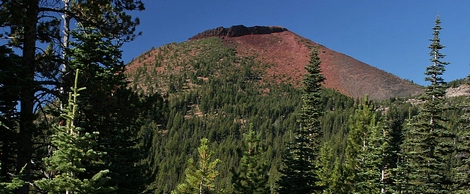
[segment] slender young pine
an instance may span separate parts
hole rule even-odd
[[[221,163],[221,160],[217,159],[213,161],[212,160],[213,151],[209,150],[208,142],[208,138],[204,138],[200,140],[202,144],[198,147],[199,159],[197,165],[191,157],[188,162],[189,164],[185,171],[185,183],[179,184],[175,190],[170,193],[175,194],[195,194],[193,193],[204,194],[217,193],[215,186],[215,180],[219,173],[216,169],[217,165]]]
[[[65,193],[69,194],[76,193],[95,193],[109,191],[113,188],[102,187],[103,183],[108,179],[105,175],[110,171],[106,170],[102,170],[95,174],[89,177],[82,177],[87,170],[87,164],[102,163],[101,157],[105,154],[98,152],[92,149],[96,141],[97,132],[90,133],[86,132],[81,128],[75,126],[74,122],[78,107],[77,100],[80,91],[86,88],[78,88],[77,85],[79,72],[77,68],[75,78],[75,83],[71,90],[66,108],[61,116],[65,121],[65,125],[54,125],[54,133],[52,137],[52,144],[55,148],[51,156],[43,159],[49,176],[34,182],[37,187],[50,193]]]
[[[232,182],[234,189],[234,193],[243,194],[267,194],[271,193],[268,183],[269,176],[268,173],[269,169],[266,160],[262,160],[262,154],[264,151],[263,145],[261,142],[261,134],[257,134],[253,129],[253,125],[250,123],[250,128],[248,132],[243,134],[243,139],[245,150],[241,159],[240,164],[239,170],[238,172],[232,169]]]

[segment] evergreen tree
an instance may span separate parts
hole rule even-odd
[[[190,194],[197,193],[201,194],[216,193],[215,180],[219,173],[216,169],[217,165],[222,162],[218,158],[211,162],[212,158],[213,152],[209,150],[207,137],[200,140],[201,144],[198,148],[199,158],[197,165],[191,157],[188,162],[188,166],[185,171],[185,183],[178,185],[176,190],[172,191],[173,194],[179,194],[177,193],[186,194]]]
[[[387,119],[385,127],[384,150],[383,160],[384,172],[382,175],[383,179],[383,187],[385,192],[393,192],[400,193],[402,184],[406,183],[405,178],[401,172],[400,168],[403,163],[403,159],[401,156],[403,150],[401,149],[403,144],[405,132],[403,125],[405,118],[406,113],[411,110],[404,108],[400,106],[390,106],[386,114],[386,119]]]
[[[133,40],[135,36],[135,28],[140,22],[132,18],[126,11],[143,10],[143,3],[139,0],[125,0],[109,1],[105,0],[91,1],[71,1],[67,0],[50,2],[46,0],[27,0],[19,2],[15,0],[4,0],[0,5],[0,25],[3,30],[1,36],[8,39],[8,47],[12,47],[18,59],[17,68],[13,69],[16,76],[20,81],[17,86],[19,96],[13,101],[19,104],[19,109],[9,106],[10,112],[15,112],[18,125],[17,130],[18,134],[9,145],[17,145],[9,150],[8,156],[14,157],[15,168],[11,169],[11,162],[5,163],[6,168],[2,173],[6,171],[13,171],[17,173],[25,166],[22,179],[27,182],[31,182],[39,177],[33,177],[43,173],[33,173],[34,170],[41,170],[41,159],[43,150],[36,148],[36,145],[48,144],[50,142],[35,142],[44,131],[34,123],[37,116],[35,110],[51,105],[51,101],[59,98],[65,102],[67,97],[66,92],[61,92],[60,89],[72,87],[73,81],[73,76],[67,76],[73,74],[74,68],[61,68],[60,66],[67,66],[69,60],[74,57],[69,55],[68,38],[70,32],[69,25],[70,21],[76,21],[77,27],[94,28],[98,30],[100,35],[95,41],[106,39],[118,49],[123,43]],[[83,55],[95,56],[101,54],[100,50],[85,50]],[[29,193],[29,186],[25,185],[18,193]],[[50,45],[45,49],[38,49],[39,44],[44,45]],[[82,68],[84,74],[95,69]],[[113,56],[120,58],[120,52],[115,52]],[[109,57],[101,56],[104,61]],[[62,27],[60,20],[65,20]],[[100,64],[104,67],[111,67],[106,65]],[[62,69],[67,70],[62,73]]]
[[[96,193],[110,190],[111,188],[101,187],[107,179],[106,174],[110,171],[106,170],[102,170],[91,177],[83,178],[79,178],[78,174],[87,171],[86,163],[101,163],[103,154],[92,149],[96,143],[96,135],[100,132],[86,132],[82,129],[74,125],[76,114],[78,112],[77,99],[80,91],[86,88],[77,88],[78,76],[78,69],[75,74],[75,84],[72,88],[72,92],[69,92],[68,106],[64,110],[62,116],[66,124],[62,126],[58,125],[54,126],[54,134],[52,138],[52,145],[57,148],[50,157],[44,159],[49,176],[35,182],[35,186],[50,193]]]
[[[351,193],[361,192],[372,193],[379,193],[382,189],[382,175],[384,168],[382,160],[384,149],[384,127],[377,121],[376,114],[367,97],[362,102],[358,107],[350,119],[350,130],[348,136],[347,145],[345,155],[345,162],[344,173],[346,184],[352,188],[346,189]]]
[[[319,155],[319,163],[321,167],[318,169],[317,173],[319,177],[320,181],[319,185],[324,187],[324,193],[346,193],[345,189],[346,187],[343,174],[343,165],[341,165],[342,162],[340,158],[337,154],[331,147],[333,143],[328,141],[329,142],[324,142]]]
[[[423,103],[419,113],[412,121],[412,124],[406,140],[406,145],[409,149],[406,155],[408,164],[410,171],[408,176],[410,185],[409,191],[415,193],[448,193],[450,190],[449,186],[451,185],[448,168],[449,162],[449,154],[452,153],[452,140],[453,136],[447,127],[447,121],[443,113],[446,108],[445,99],[446,87],[446,83],[441,76],[445,70],[445,65],[449,64],[440,60],[445,56],[439,52],[444,46],[440,45],[439,33],[441,29],[439,16],[436,18],[432,42],[430,46],[431,52],[430,51],[432,65],[427,67],[425,74],[427,76],[424,80],[430,81],[430,85],[426,87],[425,92],[422,97]]]
[[[15,147],[16,131],[18,128],[18,113],[16,109],[18,104],[20,83],[22,80],[16,73],[20,61],[18,56],[14,54],[12,50],[3,45],[4,46],[0,46],[0,61],[2,61],[2,65],[0,65],[0,131],[0,154],[0,162],[2,165],[0,171],[0,176],[5,180],[10,180],[9,174],[17,174],[10,169],[15,169],[15,159],[16,145]]]
[[[106,186],[115,187],[117,193],[135,193],[144,190],[145,183],[147,178],[143,173],[144,167],[138,163],[146,156],[139,152],[138,141],[141,140],[137,138],[142,125],[141,118],[148,116],[143,113],[148,112],[153,106],[143,106],[143,103],[138,95],[126,88],[125,78],[123,74],[124,69],[124,65],[121,59],[120,43],[116,44],[111,37],[102,38],[102,33],[99,29],[82,25],[70,32],[73,39],[69,44],[74,48],[68,49],[68,55],[71,59],[67,71],[74,69],[79,69],[83,71],[84,75],[88,79],[80,81],[81,85],[87,88],[93,88],[93,90],[86,90],[81,93],[81,98],[77,103],[81,107],[81,111],[77,116],[77,126],[83,128],[88,132],[98,131],[97,140],[97,146],[93,148],[98,151],[107,153],[107,157],[103,158],[103,163],[91,165],[89,173],[94,174],[105,168],[109,169],[109,175],[112,179],[106,183]],[[63,76],[64,83],[70,79],[68,74]]]
[[[308,72],[303,81],[304,85],[303,90],[301,113],[298,122],[300,126],[294,132],[294,139],[287,147],[287,152],[283,157],[284,168],[279,171],[283,174],[278,182],[278,193],[311,193],[323,190],[323,186],[319,186],[319,178],[316,173],[317,169],[322,167],[317,166],[318,155],[320,151],[320,139],[322,136],[322,131],[320,127],[320,117],[323,113],[323,109],[321,95],[321,85],[325,79],[321,73],[320,64],[321,63],[316,47],[311,52],[309,63],[305,67]]]
[[[470,114],[469,109],[470,105],[467,97],[464,102],[460,105],[460,109],[464,111],[464,114],[460,118],[456,140],[456,153],[455,155],[457,160],[455,165],[453,168],[453,176],[454,188],[457,193],[470,193]]]
[[[13,193],[13,191],[21,187],[25,184],[19,177],[20,176],[14,176],[11,181],[7,182],[3,182],[3,178],[1,176],[0,179],[0,193],[4,194],[8,194]],[[1,168],[1,163],[0,166]]]
[[[410,163],[410,159],[409,154],[412,147],[409,142],[411,136],[412,120],[412,113],[411,108],[409,108],[408,115],[404,121],[403,128],[403,142],[400,146],[400,152],[396,155],[398,156],[396,169],[393,172],[392,178],[395,180],[395,185],[392,190],[396,193],[403,193],[407,192],[410,188],[410,173],[413,169]]]
[[[15,169],[14,161],[16,136],[15,132],[18,128],[17,122],[18,118],[16,107],[18,105],[19,95],[19,83],[22,79],[15,73],[19,67],[20,58],[9,48],[4,45],[0,45],[0,61],[2,61],[2,65],[0,65],[0,135],[0,188],[0,193],[13,193],[13,191],[23,186],[24,183],[16,173],[13,176],[9,169]],[[19,173],[20,175],[23,171],[22,169]]]
[[[268,175],[268,166],[266,162],[262,158],[262,154],[264,150],[263,146],[260,142],[261,133],[257,135],[253,129],[253,125],[251,123],[250,129],[247,133],[243,134],[245,150],[241,159],[240,164],[239,171],[237,172],[232,168],[233,177],[232,175],[232,181],[235,193],[246,194],[266,194],[271,193],[268,183],[269,176]]]

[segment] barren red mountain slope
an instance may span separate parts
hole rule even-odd
[[[370,99],[384,100],[393,97],[404,97],[418,94],[423,91],[419,86],[398,77],[357,60],[351,57],[329,49],[324,46],[302,37],[282,27],[268,27],[256,26],[252,27],[238,26],[233,26],[229,28],[220,27],[202,32],[189,39],[189,41],[211,37],[218,37],[222,39],[227,46],[234,47],[239,55],[246,56],[256,56],[256,60],[273,65],[267,69],[262,81],[269,82],[288,82],[297,86],[301,85],[303,76],[307,71],[303,68],[308,62],[311,49],[315,46],[318,48],[321,61],[322,59],[321,68],[326,78],[325,87],[334,89],[346,95],[356,98],[361,98],[368,94]],[[132,64],[127,69],[131,69],[137,64]]]
[[[310,40],[304,38],[282,27],[261,27],[257,26],[249,28],[242,26],[236,26],[229,28],[218,28],[202,32],[189,40],[204,38],[211,36],[218,36],[222,38],[229,44],[233,44],[240,55],[255,55],[262,62],[274,64],[268,71],[265,79],[270,77],[278,81],[288,81],[296,85],[300,83],[306,71],[304,67],[308,62],[310,53],[312,46],[318,47],[320,57],[322,61],[321,67],[326,79],[325,87],[332,88],[352,97],[359,98],[363,97],[367,94],[372,99],[386,99],[390,97],[401,97],[415,95],[421,93],[422,89],[418,86],[402,79],[394,75],[381,70],[338,52],[329,49]],[[225,29],[226,33],[221,30]],[[242,32],[236,33],[237,30]]]

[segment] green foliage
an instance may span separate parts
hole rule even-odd
[[[65,120],[65,125],[58,124],[54,126],[54,134],[52,137],[52,145],[57,149],[53,151],[52,156],[43,159],[46,166],[46,171],[49,172],[47,177],[40,180],[35,181],[35,185],[40,189],[47,191],[49,193],[75,192],[80,193],[95,193],[108,191],[113,188],[102,187],[103,183],[110,177],[105,176],[110,170],[102,170],[90,177],[84,177],[80,176],[87,170],[87,164],[91,164],[102,163],[102,158],[105,153],[95,151],[93,148],[96,144],[96,137],[99,132],[86,132],[82,129],[74,125],[76,114],[78,112],[77,99],[80,91],[86,88],[77,88],[78,76],[79,72],[77,68],[75,75],[75,84],[72,88],[72,92],[69,92],[68,106],[64,109],[64,113],[60,116]]]
[[[21,179],[29,183],[44,178],[41,158],[49,154],[46,145],[50,144],[49,136],[52,132],[49,127],[50,123],[49,119],[56,119],[60,111],[55,111],[58,99],[62,102],[66,102],[68,89],[73,85],[73,74],[78,64],[71,64],[71,60],[81,61],[82,67],[86,67],[93,64],[103,68],[79,68],[88,79],[98,74],[106,74],[113,73],[113,71],[106,71],[119,65],[118,61],[121,57],[120,47],[126,42],[133,40],[136,35],[135,28],[140,22],[125,12],[144,9],[143,4],[140,0],[132,1],[123,0],[109,1],[73,1],[65,0],[52,3],[48,1],[20,1],[4,0],[0,5],[0,25],[2,29],[0,36],[8,38],[7,46],[12,48],[7,55],[2,51],[2,57],[6,56],[5,69],[2,67],[1,77],[14,74],[2,89],[12,89],[13,95],[3,93],[0,101],[8,103],[6,112],[14,113],[15,117],[9,117],[7,125],[15,123],[14,127],[9,127],[18,134],[6,133],[10,140],[6,141],[0,140],[6,146],[2,146],[2,161],[4,168],[0,174],[4,175],[12,173],[16,174],[25,166]],[[81,43],[75,45],[69,44],[71,31],[76,32],[74,40]],[[30,185],[25,185],[17,193],[29,193]],[[83,41],[79,35],[87,34],[92,41]],[[74,29],[70,29],[70,21],[75,22]],[[11,88],[11,83],[16,83],[15,88]],[[106,85],[106,81],[101,80],[101,84]],[[77,49],[78,45],[86,49]],[[94,42],[100,46],[90,44]],[[40,49],[44,44],[46,48]],[[87,126],[84,130],[90,130]]]
[[[455,190],[459,193],[466,193],[470,192],[469,179],[470,181],[470,130],[469,126],[470,122],[470,114],[468,111],[468,102],[460,106],[465,112],[460,118],[459,132],[457,134],[456,143],[457,141],[456,148],[456,158],[457,160],[452,172],[454,173],[453,181]]]
[[[454,88],[459,87],[459,86],[464,84],[468,84],[469,82],[468,78],[463,78],[459,79],[453,80],[448,83],[448,85],[450,88]]]
[[[11,181],[7,182],[3,182],[3,177],[0,176],[0,193],[2,193],[7,194],[12,193],[17,189],[23,186],[25,183],[24,181],[19,178],[21,177],[17,175],[13,176]],[[21,174],[24,168],[20,171],[20,176]],[[1,162],[0,164],[0,170],[1,168]],[[2,124],[3,123],[0,123],[0,127]]]
[[[350,185],[351,187],[348,192],[355,193],[359,192],[378,193],[383,189],[382,187],[383,175],[385,167],[383,164],[383,160],[385,141],[385,130],[381,123],[378,122],[377,115],[373,106],[371,106],[367,96],[366,96],[349,120],[350,126],[345,156],[345,163],[343,175],[345,176],[346,185]]]
[[[99,29],[84,26],[71,33],[75,40],[71,45],[77,49],[69,49],[70,61],[67,65],[83,69],[87,78],[79,84],[96,90],[84,90],[78,103],[81,109],[75,125],[82,128],[84,133],[101,132],[94,138],[100,146],[94,146],[94,150],[108,153],[102,163],[90,164],[79,178],[91,177],[102,169],[109,169],[107,176],[112,177],[103,186],[116,188],[116,193],[167,193],[189,188],[184,171],[188,160],[196,153],[193,148],[198,146],[201,137],[207,137],[212,144],[213,157],[225,161],[213,169],[219,174],[210,185],[218,192],[237,193],[263,193],[278,190],[276,182],[287,172],[279,169],[296,164],[287,162],[282,167],[282,158],[296,158],[291,152],[281,156],[287,142],[301,140],[296,133],[301,130],[317,129],[312,136],[304,135],[306,141],[311,141],[308,163],[301,164],[302,170],[310,169],[305,175],[315,180],[314,188],[325,193],[372,192],[404,193],[414,191],[410,184],[412,168],[409,155],[410,144],[401,145],[406,137],[411,137],[415,124],[406,126],[408,115],[417,115],[417,107],[424,106],[407,99],[393,99],[389,101],[360,103],[337,92],[329,89],[310,90],[321,85],[314,84],[318,77],[307,75],[305,83],[310,83],[312,87],[305,87],[300,90],[288,84],[275,84],[263,79],[262,73],[270,64],[260,64],[254,57],[236,55],[235,49],[225,46],[223,41],[217,37],[168,45],[156,50],[156,57],[150,52],[138,58],[146,64],[127,76],[133,83],[127,88],[122,75],[123,65],[118,59],[119,47],[113,47],[111,42],[106,38],[99,40]],[[468,130],[461,125],[462,138],[455,139],[460,147],[456,152],[457,159],[449,154],[444,173],[456,172],[454,187],[459,187],[465,192],[466,162],[464,133]],[[263,140],[266,149],[256,155],[248,155],[243,146],[243,133],[257,134],[253,141]],[[442,114],[449,119],[444,126],[457,132],[457,118],[463,110],[442,109]],[[461,99],[443,99],[446,105],[459,104]],[[359,150],[354,154],[349,153],[355,144]],[[356,164],[354,169],[347,167],[352,159]],[[89,50],[98,50],[97,55],[88,55]],[[291,186],[299,183],[291,181],[284,184]],[[192,160],[191,165],[198,167],[198,161]],[[247,123],[254,123],[256,127],[251,129]],[[409,122],[414,123],[419,117],[415,117]],[[308,72],[317,72],[314,66]],[[182,181],[187,184],[177,187]],[[289,144],[290,149],[298,145]],[[7,182],[14,177],[6,177]],[[357,141],[347,140],[354,137]]]
[[[440,61],[445,56],[439,52],[443,47],[440,43],[439,35],[440,27],[440,21],[438,16],[434,29],[434,37],[430,46],[431,52],[431,59],[432,65],[427,67],[425,74],[427,75],[426,80],[432,83],[426,87],[422,100],[424,101],[421,107],[419,114],[411,120],[412,124],[406,140],[407,152],[406,156],[409,170],[408,175],[410,187],[410,191],[422,193],[438,193],[449,192],[451,183],[448,167],[450,163],[450,155],[453,151],[453,135],[448,127],[447,120],[443,113],[447,109],[445,101],[446,84],[441,76],[445,70],[444,66],[449,63]]]
[[[337,157],[334,151],[330,142],[324,142],[321,148],[319,155],[319,163],[322,168],[318,168],[317,173],[320,179],[319,186],[324,187],[324,192],[329,193],[345,193],[346,186],[345,188],[344,183],[344,178],[342,170],[344,168],[340,164],[340,160],[335,158]]]
[[[84,23],[70,32],[73,39],[69,44],[74,48],[68,49],[68,55],[71,59],[68,64],[67,70],[75,68],[81,69],[86,79],[80,80],[80,84],[93,90],[84,90],[78,103],[82,110],[77,116],[76,125],[85,129],[85,131],[91,134],[95,131],[100,131],[96,138],[96,145],[93,150],[107,154],[102,163],[89,164],[88,176],[97,173],[103,168],[108,169],[110,180],[106,182],[104,186],[116,188],[115,193],[137,193],[145,190],[145,185],[151,180],[151,174],[148,170],[152,163],[147,159],[154,133],[159,133],[147,127],[149,125],[157,126],[164,124],[165,103],[162,97],[155,93],[144,96],[127,88],[127,82],[124,75],[124,65],[121,59],[122,52],[119,47],[123,44],[115,41],[114,36],[104,36],[112,32],[96,27],[91,23]],[[82,11],[94,13],[101,11],[95,8]],[[70,79],[67,73],[61,78],[67,83]],[[127,33],[123,32],[116,31],[116,33]]]
[[[192,158],[188,160],[188,166],[185,171],[185,179],[186,183],[179,184],[176,190],[172,191],[172,193],[176,194],[178,193],[185,194],[200,193],[198,194],[211,193],[218,193],[215,184],[215,180],[219,173],[216,169],[217,165],[222,161],[218,159],[212,160],[213,151],[209,150],[208,142],[208,138],[201,139],[201,144],[198,148],[199,158],[197,166]]]
[[[385,191],[383,184],[385,177],[385,169],[391,165],[384,160],[393,150],[387,150],[388,143],[387,138],[391,137],[390,132],[380,121],[377,115],[376,110],[369,102],[367,97],[367,95],[362,104],[360,104],[354,115],[350,118],[350,132],[348,136],[348,146],[346,149],[346,169],[348,177],[352,175],[352,179],[347,178],[347,180],[352,186],[352,191],[358,192],[361,191],[366,191],[372,193],[377,193]]]
[[[147,130],[153,131],[152,149],[147,160],[152,166],[151,170],[155,178],[147,189],[156,193],[168,193],[175,189],[177,184],[183,181],[183,173],[189,155],[194,154],[191,149],[197,146],[200,137],[207,137],[212,142],[218,142],[218,146],[213,148],[215,156],[223,161],[219,166],[219,180],[215,183],[218,188],[223,188],[227,193],[235,192],[232,183],[230,169],[240,170],[240,162],[243,155],[242,144],[243,133],[248,131],[249,127],[248,123],[254,123],[256,132],[266,143],[266,149],[262,155],[260,161],[267,161],[269,177],[268,184],[271,191],[277,188],[275,182],[280,178],[281,153],[285,148],[285,142],[291,141],[292,137],[290,132],[298,126],[297,120],[301,107],[302,92],[291,85],[267,83],[246,75],[256,75],[269,65],[257,63],[253,57],[242,57],[236,56],[232,48],[227,48],[220,39],[215,37],[195,41],[191,41],[163,46],[158,50],[163,53],[160,67],[172,66],[173,71],[166,71],[155,76],[151,72],[154,67],[148,64],[140,73],[136,90],[145,93],[145,88],[154,87],[155,91],[168,92],[165,85],[173,82],[176,90],[164,96],[168,99],[167,122],[163,125],[147,125]],[[321,108],[327,111],[320,117],[322,133],[326,135],[318,141],[329,141],[334,153],[331,163],[341,163],[345,145],[345,135],[349,116],[353,111],[354,100],[336,91],[322,88],[321,97]],[[203,71],[194,67],[208,66],[205,70],[207,77],[201,77],[194,73]],[[145,82],[142,78],[148,76],[154,81]],[[195,50],[194,56],[183,55],[185,52],[194,53],[190,50]],[[239,73],[240,68],[247,72],[252,71],[246,74]],[[136,74],[128,74],[131,79]],[[177,58],[183,62],[176,62]],[[160,82],[160,80],[172,80]]]
[[[435,66],[428,68],[428,78],[433,84],[428,88],[422,105],[412,105],[405,99],[394,99],[354,111],[354,100],[332,90],[319,88],[323,79],[320,74],[318,57],[313,53],[304,82],[306,86],[300,90],[284,83],[277,84],[263,78],[262,72],[271,65],[256,62],[257,56],[237,55],[236,50],[227,46],[222,39],[215,37],[166,45],[137,58],[145,64],[127,76],[132,85],[127,86],[120,50],[122,44],[133,39],[138,20],[133,20],[125,11],[143,9],[142,1],[69,1],[69,8],[58,6],[57,10],[69,10],[64,16],[77,24],[68,33],[72,41],[65,41],[59,14],[47,11],[50,5],[29,1],[19,4],[15,1],[6,0],[1,3],[1,25],[8,29],[1,34],[11,38],[10,45],[14,50],[1,45],[0,90],[0,120],[4,125],[0,127],[0,162],[2,166],[0,175],[6,183],[0,184],[2,189],[21,185],[24,181],[51,188],[51,192],[67,177],[85,181],[61,187],[61,189],[80,189],[84,192],[84,185],[96,187],[102,183],[102,188],[115,188],[115,193],[168,193],[177,188],[178,183],[185,181],[184,170],[188,160],[193,155],[201,137],[208,137],[208,141],[213,142],[213,157],[225,161],[213,169],[219,176],[209,184],[219,192],[266,193],[277,189],[276,181],[286,174],[311,180],[306,184],[291,180],[283,183],[280,190],[297,184],[328,193],[349,193],[352,183],[357,192],[378,192],[378,188],[394,193],[421,192],[417,187],[434,188],[420,185],[418,165],[427,152],[419,142],[426,142],[441,150],[432,161],[446,161],[435,165],[425,173],[447,178],[453,172],[453,187],[463,193],[468,192],[468,125],[456,121],[463,111],[446,109],[443,105],[459,104],[459,100],[442,98],[445,84],[439,77],[444,69],[440,60],[441,54],[433,50]],[[66,125],[50,129],[50,124],[59,122],[56,99],[66,102],[68,90],[74,80],[73,72],[77,68],[84,73],[79,85],[86,87],[77,103],[81,111],[76,113],[74,125],[75,136],[66,133]],[[430,114],[438,124],[437,130],[451,129],[460,136],[455,140],[457,148],[453,154],[445,147],[452,134],[443,133],[437,138],[416,138],[424,134]],[[266,148],[250,155],[241,146],[245,132],[256,135],[252,142],[262,139]],[[286,167],[298,166],[299,171],[287,172],[288,167],[281,170],[282,162],[281,154],[287,142],[298,141],[289,145],[290,152],[283,156]],[[71,156],[90,157],[66,165],[62,162]],[[73,148],[59,142],[74,139],[81,143]],[[417,106],[422,106],[421,115],[409,120],[411,125],[407,126],[407,115],[417,115]],[[383,125],[370,117],[384,112]],[[436,35],[431,47],[438,50],[442,48]],[[42,51],[36,49],[38,41],[48,46]],[[356,155],[351,154],[354,142],[358,145]],[[354,169],[345,167],[352,160],[356,164]],[[52,144],[57,150],[51,154],[47,148]],[[52,177],[68,170],[75,173]],[[25,186],[18,193],[28,193],[29,187]],[[350,140],[348,145],[348,137],[360,140],[366,144]],[[252,123],[257,127],[251,131],[247,123]],[[20,181],[18,174],[23,166],[24,170]],[[49,138],[52,133],[61,133],[53,137],[53,143]],[[58,45],[60,39],[71,44]],[[108,177],[112,178],[105,183],[98,181]],[[302,152],[304,164],[298,161]],[[64,93],[56,92],[61,88],[66,88]],[[351,172],[355,172],[354,178],[350,179]],[[67,68],[62,73],[61,64]],[[432,105],[430,95],[435,97]],[[191,166],[198,166],[193,160]],[[105,176],[103,169],[109,169]]]
[[[279,176],[278,169],[280,162],[280,151],[284,149],[285,131],[295,125],[295,117],[293,113],[299,105],[300,92],[290,85],[279,85],[263,83],[256,79],[252,79],[238,72],[238,68],[251,69],[253,73],[266,66],[258,63],[252,58],[239,57],[234,54],[233,49],[225,47],[219,39],[215,38],[205,40],[191,41],[163,47],[166,52],[170,53],[177,49],[179,55],[189,48],[196,49],[198,54],[188,62],[183,72],[167,72],[175,83],[182,81],[180,76],[185,76],[189,79],[184,80],[182,86],[186,86],[167,95],[169,101],[166,124],[159,127],[154,126],[153,130],[158,131],[154,136],[150,156],[152,165],[152,171],[155,175],[155,179],[148,188],[156,193],[167,193],[175,189],[177,183],[183,181],[182,176],[188,156],[192,154],[192,148],[197,147],[200,137],[207,137],[212,142],[217,142],[218,146],[214,148],[215,156],[225,162],[219,165],[220,179],[216,183],[217,188],[223,188],[228,193],[233,192],[230,169],[234,168],[238,170],[243,152],[238,145],[242,145],[242,134],[247,131],[249,127],[247,123],[256,123],[256,131],[266,142],[267,149],[261,157],[268,165],[270,187],[274,188],[275,181]],[[208,77],[195,76],[192,67],[196,64],[208,66],[206,70]],[[144,89],[156,83],[141,83]],[[159,81],[159,88],[166,88]],[[173,69],[184,68],[177,62],[178,68]],[[203,50],[208,52],[201,52],[197,49]],[[211,45],[217,47],[211,49]]]
[[[253,129],[253,125],[251,123],[249,131],[243,134],[244,151],[241,159],[239,168],[238,172],[234,169],[232,169],[233,176],[232,177],[232,181],[234,189],[234,193],[245,194],[264,194],[271,193],[268,183],[269,178],[268,173],[268,166],[266,162],[262,160],[262,155],[265,150],[264,146],[261,142],[261,134],[257,134]]]
[[[407,183],[407,178],[402,168],[404,163],[404,154],[403,143],[405,139],[405,135],[406,129],[404,126],[406,123],[407,115],[413,115],[417,114],[417,108],[411,106],[411,104],[393,100],[394,105],[390,104],[387,112],[384,116],[384,125],[385,132],[384,141],[385,141],[383,154],[382,165],[385,166],[382,183],[383,183],[383,187],[386,192],[393,192],[400,193],[405,188],[401,187]]]
[[[322,168],[318,164],[318,154],[320,151],[320,140],[322,133],[320,122],[320,117],[323,113],[322,109],[321,92],[321,85],[325,79],[321,73],[320,66],[321,61],[318,56],[318,52],[315,47],[311,53],[309,63],[305,67],[308,72],[304,79],[304,85],[302,99],[303,102],[298,122],[300,127],[294,131],[294,139],[288,145],[287,152],[283,157],[284,168],[280,170],[282,176],[278,182],[279,186],[278,193],[312,193],[323,189],[320,185],[317,173],[317,168]]]

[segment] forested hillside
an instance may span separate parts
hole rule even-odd
[[[214,158],[219,159],[223,162],[217,165],[218,177],[213,179],[216,190],[230,193],[237,191],[237,171],[244,153],[243,134],[249,131],[250,126],[260,137],[263,150],[258,157],[259,164],[267,163],[267,167],[259,169],[267,175],[269,192],[277,192],[277,181],[281,176],[279,170],[283,167],[281,159],[289,142],[295,138],[294,131],[300,127],[298,122],[301,108],[302,94],[301,88],[287,82],[266,82],[263,78],[265,70],[271,68],[274,64],[264,64],[249,56],[237,54],[236,48],[227,46],[223,40],[216,36],[179,43],[170,44],[140,56],[133,61],[140,62],[140,66],[132,65],[128,75],[133,89],[142,93],[161,92],[168,101],[169,112],[167,125],[159,128],[158,140],[154,139],[153,158],[156,179],[150,187],[157,193],[166,193],[174,189],[177,184],[185,182],[185,168],[188,158],[197,159],[197,147],[201,138],[208,138]],[[317,184],[324,185],[323,189],[333,193],[346,193],[350,190],[348,182],[375,181],[375,189],[394,190],[402,186],[396,173],[400,166],[396,161],[400,161],[406,132],[412,120],[420,111],[421,97],[403,98],[394,98],[384,101],[370,101],[366,99],[353,99],[333,90],[323,88],[321,94],[321,103],[324,114],[320,117],[321,129],[321,149],[317,159],[323,168],[319,169],[322,182]],[[463,109],[445,109],[445,114],[450,115],[448,125],[453,129],[458,126],[458,115],[462,114]],[[358,156],[375,158],[371,163],[358,169],[353,165]],[[366,153],[361,151],[364,142],[370,142],[377,151]],[[447,103],[460,104],[464,98],[448,98]],[[387,161],[387,168],[374,172],[380,165],[384,165]],[[386,158],[379,157],[386,150]],[[364,189],[368,187],[354,189]]]
[[[228,192],[232,191],[230,169],[238,167],[243,151],[242,134],[248,131],[251,124],[254,131],[261,135],[261,142],[266,149],[262,154],[259,162],[265,161],[268,165],[265,173],[270,173],[269,182],[270,188],[275,188],[274,182],[279,176],[277,171],[280,164],[280,158],[285,142],[291,138],[290,131],[296,128],[296,118],[300,103],[300,91],[289,84],[272,84],[260,82],[256,70],[268,66],[258,64],[253,59],[236,57],[233,50],[224,48],[219,39],[215,38],[193,41],[170,46],[189,49],[196,47],[201,49],[200,56],[195,58],[193,63],[179,63],[184,65],[169,68],[182,70],[169,75],[155,73],[160,65],[148,65],[136,70],[137,74],[129,76],[140,81],[135,86],[138,91],[146,87],[149,92],[155,83],[151,79],[166,79],[158,75],[168,76],[168,86],[163,87],[169,100],[169,115],[167,125],[159,129],[159,135],[154,139],[152,155],[155,160],[155,171],[157,179],[152,186],[160,193],[166,193],[172,190],[176,184],[184,180],[182,174],[189,156],[194,155],[200,139],[206,136],[212,144],[215,157],[220,159],[224,162],[219,166],[220,180],[216,182],[217,188],[224,188]],[[338,132],[344,133],[345,129],[341,129],[342,121],[347,120],[354,103],[352,99],[331,90],[325,90],[322,103],[332,111],[325,119],[330,117],[331,121],[325,122],[325,132],[328,137],[334,138]],[[221,49],[203,52],[205,48],[217,48]],[[181,53],[175,52],[172,56],[176,56],[186,51],[182,50]],[[196,68],[199,64],[204,64],[203,68]],[[218,47],[212,44],[221,44]],[[161,59],[167,61],[172,59]]]
[[[328,76],[336,72],[324,64],[331,60],[322,56],[335,54],[323,46],[294,39],[295,44],[309,52],[304,64],[294,64],[304,69],[276,79],[273,69],[282,67],[272,61],[258,60],[263,57],[238,48],[242,44],[228,44],[227,39],[205,34],[186,42],[169,44],[140,55],[126,66],[121,59],[121,44],[134,40],[138,20],[133,20],[125,11],[144,10],[141,1],[96,2],[92,1],[64,1],[59,10],[33,0],[27,9],[14,1],[6,1],[1,4],[2,27],[8,28],[8,43],[0,46],[0,169],[0,193],[230,193],[470,193],[468,96],[445,97],[448,85],[442,78],[446,65],[439,36],[441,22],[437,17],[430,45],[430,66],[422,69],[429,83],[419,95],[414,96],[417,86],[381,71],[369,69],[367,76],[387,77],[392,86],[381,88],[387,99],[379,101],[379,95],[373,99],[364,92],[376,89],[363,88],[356,99],[344,91],[354,91],[357,85],[328,82]],[[261,48],[257,43],[268,44],[262,36],[248,34],[253,51]],[[450,86],[464,86],[468,84],[466,79],[452,81]],[[348,56],[338,56],[349,68],[360,62],[347,62]],[[101,21],[118,21],[119,26]],[[81,25],[69,26],[69,21],[75,21]],[[404,83],[408,89],[400,90],[400,83]],[[254,28],[249,31],[272,33]],[[49,19],[38,20],[39,14]],[[34,49],[43,45],[48,45],[43,49]],[[283,71],[295,69],[285,66]]]

